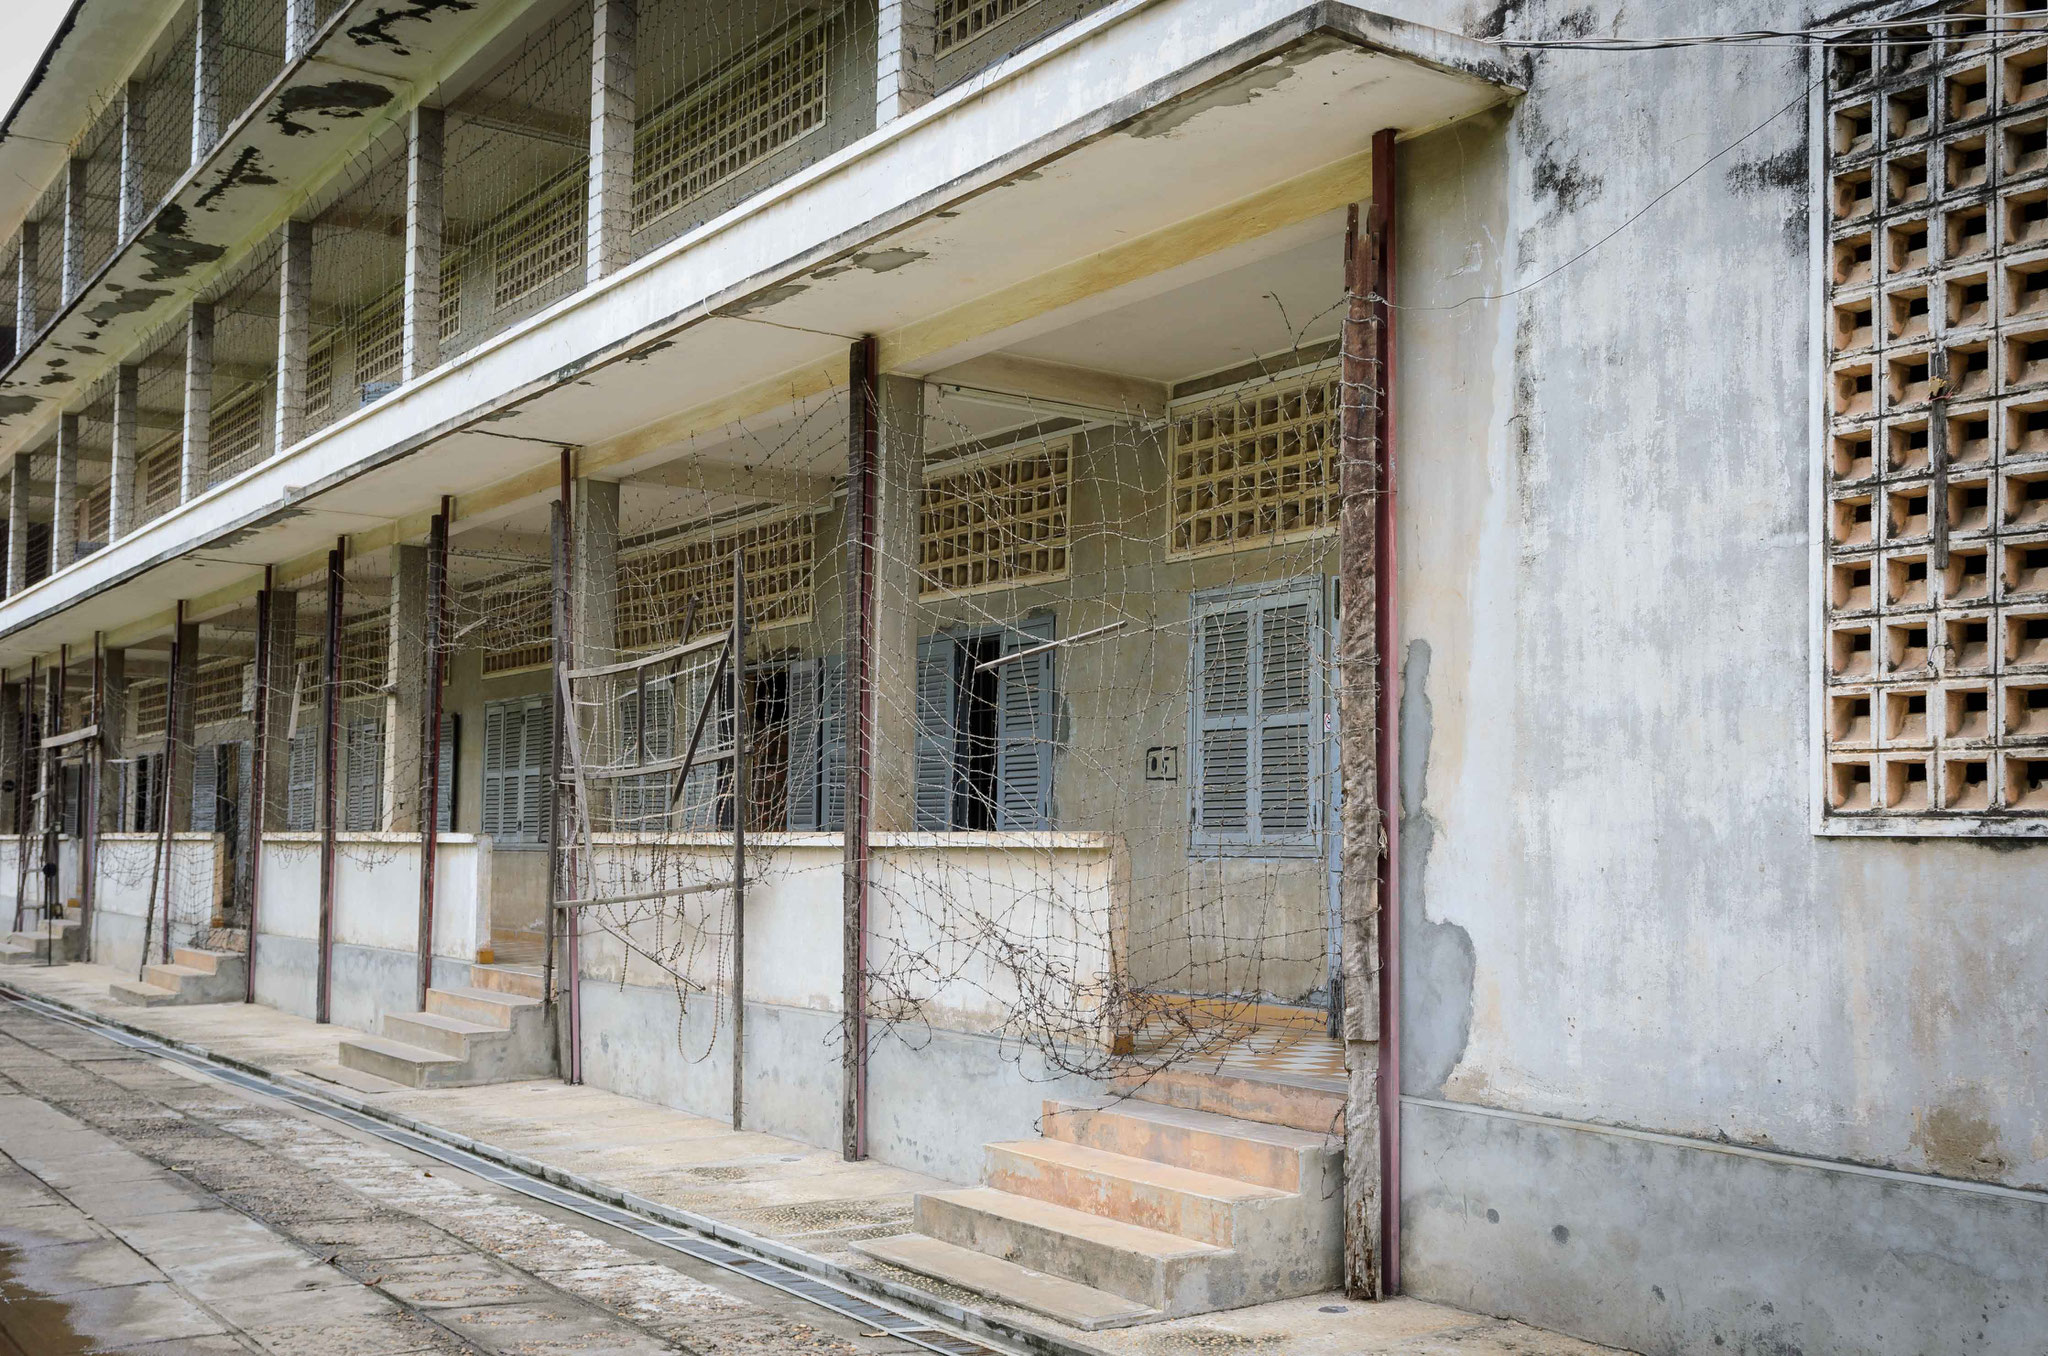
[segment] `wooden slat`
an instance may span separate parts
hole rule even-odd
[[[643,764],[583,768],[582,775],[589,780],[611,780],[676,771],[690,765],[690,755],[686,755]],[[695,758],[698,763],[715,763],[734,757],[734,749],[730,746],[720,748],[696,751]]]
[[[720,891],[733,888],[733,880],[721,880],[690,886],[665,889],[630,895],[557,901],[555,908],[568,909],[607,905],[620,905],[676,898]]]
[[[729,636],[725,631],[646,656],[605,666],[569,671],[567,676],[572,682],[645,668],[727,644]]]
[[[45,750],[57,749],[97,738],[100,732],[100,726],[94,724],[66,733],[49,737],[41,740],[40,747]]]

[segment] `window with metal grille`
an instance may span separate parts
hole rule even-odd
[[[200,666],[194,696],[194,721],[200,725],[236,719],[245,714],[244,700],[248,680],[247,665],[236,658],[205,662]]]
[[[268,409],[267,388],[262,385],[252,385],[214,407],[210,429],[208,477],[210,483],[217,484],[255,464],[263,458]]]
[[[936,55],[943,56],[971,41],[987,30],[1032,7],[1039,0],[937,0],[936,10],[937,28]]]
[[[181,461],[181,442],[175,435],[142,456],[138,469],[138,478],[142,486],[142,504],[144,518],[153,519],[177,505],[180,497]]]
[[[440,285],[437,320],[439,340],[445,343],[458,335],[462,327],[462,295],[463,275],[466,257],[461,250],[449,250],[443,254],[440,269]]]
[[[549,697],[532,696],[485,703],[482,790],[482,831],[499,847],[536,846],[545,845],[551,800],[548,785],[551,755],[552,711]]]
[[[164,735],[167,727],[167,683],[161,679],[143,679],[131,684],[132,699],[135,705],[134,728],[138,737],[152,737]]]
[[[945,463],[928,470],[920,504],[920,592],[924,594],[1007,587],[1023,582],[1065,578],[1069,545],[1069,474],[1073,442],[1064,439],[1023,450],[1005,449],[998,455],[963,458],[963,466]]]
[[[1175,407],[1171,424],[1171,550],[1182,555],[1237,550],[1335,532],[1338,505],[1337,372],[1328,366]]]
[[[1326,806],[1325,771],[1331,764],[1325,685],[1329,641],[1321,586],[1309,581],[1268,587],[1243,586],[1197,594],[1193,602],[1189,732],[1192,841],[1197,849],[1249,852],[1259,855],[1303,855],[1317,852]]]
[[[383,691],[387,680],[387,650],[389,635],[389,618],[381,613],[370,613],[343,620],[341,636],[341,682],[345,696],[361,696],[367,690]]]
[[[1833,831],[2039,834],[2048,823],[2048,37],[2010,29],[1994,42],[1984,34],[1984,5],[1968,3],[1930,11],[1928,25],[1855,34],[1829,46],[1820,211],[1828,229],[1822,275],[1829,317],[1818,541],[1823,563],[1825,631],[1816,649],[1822,688],[1820,822]]]
[[[313,428],[325,423],[331,413],[333,396],[334,346],[331,340],[314,347],[310,352],[307,365],[304,420],[306,427]]]
[[[825,123],[828,15],[807,15],[749,52],[684,88],[639,121],[635,136],[633,222],[637,230],[695,199]]]
[[[751,631],[810,620],[815,520],[807,513],[694,535],[644,548],[623,556],[619,570],[619,637],[624,650],[651,649],[689,639],[676,633],[692,599],[696,601],[694,635],[706,635],[731,626],[732,563],[735,552],[742,552]]]
[[[87,493],[80,506],[77,527],[78,548],[81,554],[98,549],[107,543],[110,526],[110,487],[103,483]]]
[[[355,355],[355,374],[361,400],[366,403],[401,379],[403,352],[403,298],[401,292],[394,292],[363,308],[355,317],[351,326]]]
[[[479,582],[466,590],[465,613],[478,619],[471,643],[482,652],[482,673],[492,675],[539,667],[553,662],[551,585],[548,573],[530,572],[511,577]]]
[[[494,305],[501,308],[515,304],[569,272],[583,269],[587,210],[586,166],[580,163],[541,186],[503,216],[491,233],[491,253],[495,269]]]

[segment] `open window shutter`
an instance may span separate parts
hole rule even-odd
[[[289,771],[286,826],[288,832],[312,832],[316,826],[317,777],[317,752],[311,731],[304,731],[289,740]]]
[[[952,827],[957,732],[955,726],[956,644],[950,636],[932,635],[919,640],[916,676],[916,750],[915,827],[920,831],[945,831]]]
[[[373,716],[360,716],[349,719],[346,734],[346,757],[343,828],[351,832],[373,832],[381,827],[382,756],[383,752],[382,720]]]
[[[1310,728],[1319,684],[1317,606],[1311,598],[1271,602],[1259,613],[1256,837],[1263,842],[1307,841],[1315,831],[1311,792],[1314,769],[1314,742],[1320,733]]]
[[[520,797],[519,842],[539,844],[546,842],[552,801],[549,773],[551,766],[553,727],[551,700],[538,696],[526,704],[523,713],[523,756],[518,774]]]
[[[436,817],[437,831],[452,832],[454,827],[454,808],[456,801],[456,774],[459,761],[457,754],[459,729],[459,718],[453,714],[443,714],[440,724],[438,759]]]
[[[193,754],[192,801],[190,818],[192,831],[198,833],[215,833],[218,820],[218,753],[215,745],[195,748]]]
[[[792,831],[816,830],[819,826],[818,808],[820,733],[818,728],[819,702],[819,663],[815,660],[802,660],[791,663],[787,671],[786,729],[787,733],[787,828]]]
[[[846,703],[847,687],[844,656],[834,655],[821,661],[819,737],[821,749],[819,764],[820,791],[819,828],[826,831],[843,831],[845,824],[846,761],[847,745]]]
[[[996,821],[998,829],[1037,830],[1051,827],[1052,756],[1055,738],[1056,696],[1052,650],[1007,662],[999,669]],[[1002,654],[1011,655],[1051,641],[1054,633],[1052,617],[1033,618],[1003,635]]]
[[[1192,811],[1197,842],[1242,841],[1251,829],[1249,787],[1251,767],[1251,661],[1252,613],[1243,607],[1202,614],[1197,621],[1190,690],[1193,695],[1190,744],[1194,755]]]

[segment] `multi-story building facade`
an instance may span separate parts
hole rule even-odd
[[[76,898],[80,952],[128,970],[199,944],[245,952],[246,999],[357,1030],[347,1061],[403,1083],[558,1075],[980,1186],[935,1197],[874,1257],[1087,1327],[1316,1290],[1347,1276],[1644,1350],[2032,1351],[2048,1314],[2048,394],[2048,20],[2019,0],[1853,8],[1167,0],[424,0],[81,0],[0,132],[0,257],[15,300],[0,414],[8,498],[0,637],[11,895],[23,924]],[[1159,1126],[1225,1113],[1301,1156],[1223,1231],[1200,1222]],[[486,997],[538,983],[496,1044]],[[1050,1301],[969,1252],[1077,1286]],[[1092,1243],[1082,1215],[1142,1229]]]

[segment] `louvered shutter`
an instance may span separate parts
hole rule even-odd
[[[355,716],[348,721],[346,729],[346,757],[343,828],[350,832],[372,832],[381,828],[381,807],[383,740],[382,720],[374,716]]]
[[[787,771],[786,776],[787,808],[786,827],[792,831],[810,831],[819,828],[818,794],[820,781],[819,680],[820,665],[817,660],[794,661],[787,669],[786,688]]]
[[[835,654],[821,661],[819,689],[819,828],[826,831],[843,832],[845,825],[847,731],[847,682],[844,656]]]
[[[194,833],[214,833],[218,822],[218,752],[215,746],[194,748],[190,824]]]
[[[1249,799],[1251,714],[1250,681],[1251,612],[1240,608],[1204,614],[1198,621],[1192,680],[1193,822],[1198,841],[1242,840],[1251,828]]]
[[[548,698],[535,697],[527,702],[522,713],[521,762],[517,773],[520,799],[519,842],[535,845],[546,843],[552,802],[549,774],[552,763],[552,704]]]
[[[1318,634],[1313,603],[1303,600],[1265,607],[1260,614],[1257,817],[1259,839],[1265,842],[1303,841],[1314,829],[1311,807],[1313,760],[1311,712],[1317,667],[1313,646]]]
[[[451,713],[442,716],[440,724],[438,759],[436,817],[437,831],[452,832],[454,828],[454,809],[456,802],[456,777],[459,763],[458,752],[459,718]]]
[[[952,828],[957,738],[955,719],[957,645],[951,636],[933,634],[918,641],[915,704],[915,827],[920,831],[945,831]]]
[[[505,810],[505,762],[508,726],[515,718],[510,704],[502,702],[486,703],[482,765],[481,832],[502,841],[507,833]]]
[[[313,734],[307,730],[289,740],[289,770],[286,827],[289,832],[312,832],[317,826],[317,750]]]
[[[1056,704],[1052,650],[1006,662],[998,671],[996,827],[1011,830],[1039,830],[1051,827],[1051,793]],[[1055,631],[1052,617],[1032,618],[1002,636],[1002,654],[1011,655],[1051,641]]]

